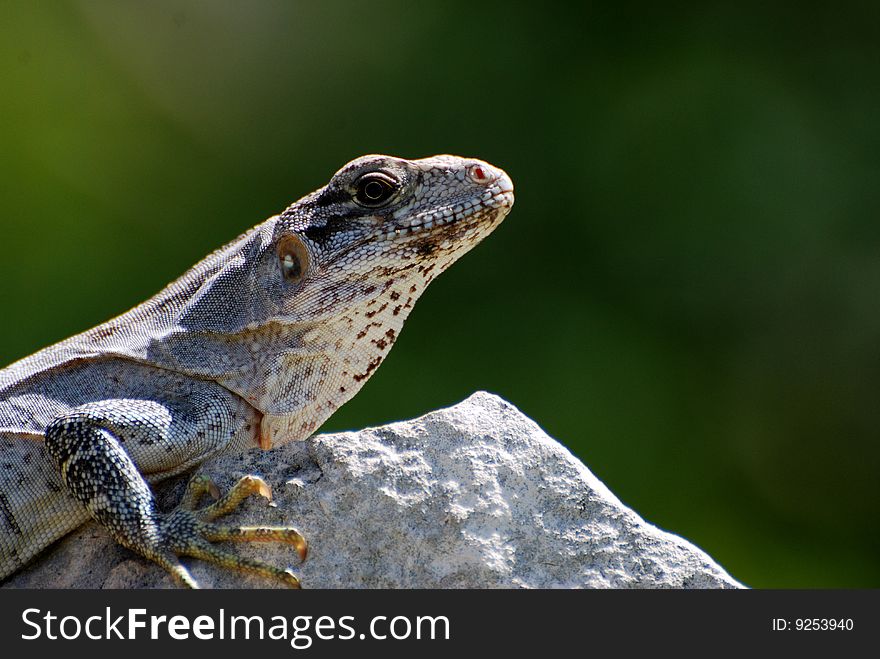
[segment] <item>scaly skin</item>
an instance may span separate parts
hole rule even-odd
[[[104,526],[117,541],[161,565],[187,586],[198,587],[177,556],[189,555],[299,585],[292,571],[222,552],[211,543],[228,540],[287,542],[305,559],[306,542],[293,527],[233,528],[212,523],[251,494],[268,495],[268,486],[255,476],[244,477],[221,500],[200,510],[194,509],[202,494],[219,495],[212,483],[193,480],[177,509],[165,515],[158,510],[149,484],[185,471],[217,453],[304,439],[363,386],[392,346],[416,300],[434,278],[499,225],[513,204],[513,186],[504,172],[478,160],[441,156],[412,161],[374,154],[348,163],[327,184],[213,253],[152,298],[123,315],[15,363],[0,373],[0,579],[18,570],[40,550],[92,517]]]

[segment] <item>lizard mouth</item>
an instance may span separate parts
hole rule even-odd
[[[470,229],[478,227],[494,227],[512,208],[514,201],[514,189],[511,179],[503,171],[493,168],[491,179],[486,182],[484,191],[477,195],[455,201],[443,206],[411,216],[407,216],[405,222],[396,221],[394,227],[381,236],[380,240],[397,241],[424,236],[435,237],[440,234],[466,232]]]

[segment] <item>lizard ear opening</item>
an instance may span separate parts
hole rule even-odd
[[[308,251],[300,238],[295,235],[290,234],[281,238],[278,243],[277,253],[281,272],[285,280],[293,284],[297,284],[301,282],[305,276],[309,266],[309,255]]]

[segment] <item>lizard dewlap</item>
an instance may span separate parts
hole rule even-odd
[[[227,527],[214,522],[252,494],[269,495],[269,486],[256,476],[245,476],[213,504],[196,508],[204,493],[217,497],[215,484],[194,478],[177,509],[166,514],[159,511],[149,484],[185,471],[218,453],[306,438],[362,387],[390,350],[416,300],[434,278],[489,234],[509,212],[514,202],[512,180],[501,170],[479,160],[443,155],[416,161],[371,154],[348,163],[323,186],[213,253],[152,298],[119,317],[16,362],[0,372],[0,579],[14,573],[46,546],[93,517],[119,542],[162,566],[187,586],[198,586],[178,557],[191,556],[255,572],[295,587],[299,582],[291,570],[236,556],[213,543],[228,540],[287,542],[305,559],[306,541],[293,527]]]

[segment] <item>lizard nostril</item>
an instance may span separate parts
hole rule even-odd
[[[467,171],[468,177],[473,181],[477,183],[486,183],[491,181],[495,178],[486,167],[478,164],[474,164],[469,167]]]

